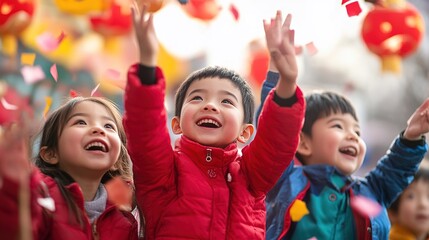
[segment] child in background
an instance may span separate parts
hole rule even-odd
[[[413,181],[395,201],[391,205],[388,210],[389,215],[392,225],[389,236],[389,240],[425,240],[429,239],[429,170],[421,167],[416,174]]]
[[[411,117],[406,128],[394,141],[387,154],[381,159],[376,167],[364,179],[351,176],[361,167],[366,151],[366,146],[360,135],[360,125],[353,106],[344,96],[330,91],[315,92],[305,95],[306,105],[305,121],[300,137],[300,141],[296,156],[303,166],[297,166],[292,163],[283,174],[277,184],[267,195],[266,203],[267,207],[267,239],[309,239],[314,237],[318,239],[388,239],[390,224],[386,209],[397,196],[408,186],[427,150],[427,146],[424,135],[429,131],[429,98],[420,106]],[[381,213],[374,217],[370,217],[349,206],[354,196],[359,196],[376,201],[382,208]],[[270,64],[270,70],[262,88],[261,101],[264,105],[265,95],[279,79],[274,66]],[[291,219],[291,209],[296,209],[303,201],[309,213],[301,218]],[[263,110],[259,118],[264,116]]]
[[[282,72],[277,87],[268,95],[264,110],[266,114],[260,119],[258,132],[253,141],[243,148],[240,155],[237,143],[245,143],[252,136],[253,130],[254,98],[247,82],[234,72],[222,67],[207,67],[193,73],[185,80],[177,91],[175,115],[171,122],[173,133],[181,135],[172,149],[166,121],[166,111],[164,107],[165,89],[165,80],[161,69],[157,67],[158,42],[153,28],[152,15],[148,16],[144,7],[141,16],[133,10],[134,24],[140,52],[140,63],[130,67],[125,94],[125,107],[124,124],[128,139],[128,149],[132,160],[137,199],[146,220],[146,239],[265,239],[265,195],[274,185],[294,155],[298,144],[298,139],[303,120],[304,108],[303,96],[296,84],[297,72],[296,64]],[[275,18],[264,24],[267,40],[271,45],[270,49],[279,61],[296,61],[289,31],[281,32],[282,17],[278,12]],[[285,22],[285,28],[290,25],[290,15]]]
[[[120,113],[114,103],[106,99],[94,97],[76,97],[71,99],[51,114],[47,119],[41,131],[40,148],[35,161],[36,168],[29,162],[28,135],[25,130],[25,124],[16,125],[5,128],[0,143],[0,177],[2,186],[0,188],[0,236],[4,239],[43,239],[69,239],[73,240],[86,239],[138,239],[138,224],[131,212],[118,209],[114,204],[107,200],[107,194],[104,183],[115,176],[119,176],[128,181],[132,180],[131,163],[125,147],[126,139]]]

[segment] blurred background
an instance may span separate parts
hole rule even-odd
[[[288,12],[293,15],[292,26],[296,33],[295,42],[298,51],[299,83],[305,91],[317,89],[328,89],[340,92],[349,97],[357,109],[362,129],[362,135],[367,144],[368,151],[364,165],[358,175],[364,175],[387,150],[394,137],[405,128],[407,120],[421,102],[429,96],[429,44],[428,35],[429,0],[390,0],[378,1],[344,0],[137,0],[138,4],[149,4],[154,16],[154,24],[161,46],[159,64],[164,70],[167,80],[167,108],[172,111],[172,100],[177,87],[189,73],[207,65],[221,65],[238,71],[253,87],[259,106],[259,93],[268,65],[268,55],[266,51],[262,21],[271,18],[279,8],[285,16]],[[116,102],[122,111],[123,91],[128,67],[138,61],[138,53],[130,18],[131,0],[0,0],[0,126],[17,118],[22,111],[32,112],[35,125],[40,125],[48,113],[59,106],[67,97],[75,95],[90,96],[105,96]]]

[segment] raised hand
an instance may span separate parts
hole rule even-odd
[[[0,179],[7,178],[11,180],[21,184],[26,183],[29,177],[31,170],[30,156],[29,147],[29,136],[28,123],[21,122],[10,125],[4,127],[0,136]]]
[[[404,133],[404,138],[408,139],[409,140],[419,140],[422,136],[423,135],[429,132],[429,98],[427,98],[417,109],[409,119],[407,123],[408,123],[408,125]]]
[[[281,11],[277,11],[276,16],[269,21],[265,21],[263,22],[267,46],[270,53],[272,63],[273,63],[280,75],[280,82],[286,83],[278,86],[285,89],[277,89],[277,93],[281,97],[289,97],[294,94],[296,87],[296,81],[298,73],[298,69],[296,60],[294,42],[294,30],[290,29],[292,17],[289,13],[282,25],[282,16]]]
[[[139,49],[140,59],[140,63],[146,66],[153,67],[157,65],[157,60],[159,49],[159,45],[157,37],[154,29],[153,22],[153,15],[147,12],[147,6],[143,5],[140,13],[139,6],[135,0],[132,9],[131,7],[133,24]]]

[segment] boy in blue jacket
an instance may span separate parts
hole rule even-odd
[[[427,146],[424,135],[429,131],[429,98],[415,112],[409,120],[407,126],[393,142],[387,154],[381,158],[376,167],[363,178],[359,178],[351,176],[361,167],[366,151],[366,146],[360,135],[360,126],[353,105],[344,97],[336,93],[328,91],[310,93],[306,97],[306,108],[305,119],[296,156],[303,166],[295,166],[292,161],[275,186],[268,194],[266,199],[267,213],[267,239],[332,239],[388,239],[390,225],[386,209],[395,199],[411,182],[419,164],[427,151]],[[354,196],[361,196],[375,201],[382,207],[382,211],[376,216],[366,216],[350,206],[350,202]],[[264,82],[261,97],[261,107],[268,93],[278,81],[278,74],[276,70],[268,72],[266,81]],[[304,201],[309,213],[298,220],[293,221],[290,210],[297,203],[303,204],[299,201]],[[275,56],[271,56],[271,62],[270,69],[289,67],[286,61],[280,63]],[[263,112],[257,111],[262,116]]]

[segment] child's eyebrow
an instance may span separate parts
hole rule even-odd
[[[329,123],[336,121],[346,122],[345,121],[345,120],[341,118],[333,117],[335,118],[331,118],[328,122]],[[360,127],[359,123],[355,123],[353,126],[360,129]]]
[[[69,120],[75,117],[89,117],[90,114],[82,113],[76,113],[71,115],[70,114]],[[113,118],[112,118],[108,116],[102,116],[101,118],[106,120],[114,122]]]
[[[221,90],[220,93],[223,94],[233,97],[238,103],[238,98],[232,93],[226,90]],[[203,93],[209,91],[206,89],[196,89],[192,91],[187,95],[189,96],[195,93],[199,93],[201,92]]]

